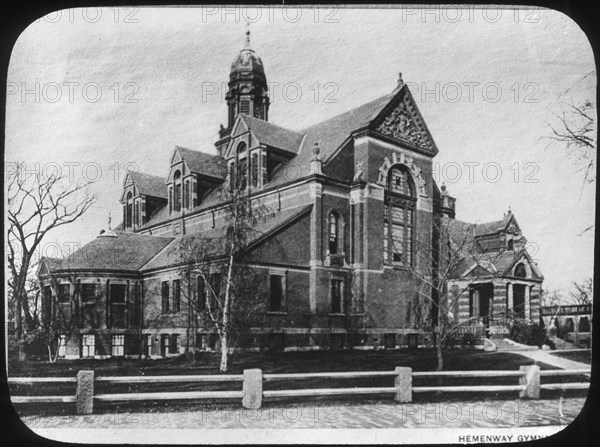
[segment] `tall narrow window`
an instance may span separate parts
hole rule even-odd
[[[83,314],[82,322],[84,326],[90,326],[95,324],[96,304],[96,283],[82,283],[81,286],[82,314]]]
[[[251,159],[251,183],[252,187],[257,187],[258,185],[258,152],[257,154],[256,152],[252,154]]]
[[[236,182],[236,165],[235,161],[231,161],[229,165],[229,191],[232,192],[234,191]]]
[[[329,217],[329,250],[330,254],[337,254],[339,246],[339,225],[340,221],[339,216],[335,213],[331,213]]]
[[[179,312],[180,310],[181,294],[181,279],[177,279],[173,281],[173,311],[175,312]]]
[[[190,187],[189,180],[186,180],[184,187],[184,194],[183,198],[184,202],[184,208],[187,209],[189,208],[190,199],[189,201]]]
[[[171,334],[169,352],[173,354],[175,354],[179,353],[179,334]]]
[[[140,204],[139,200],[138,200],[135,205],[135,217],[134,221],[136,226],[138,226],[142,225],[142,221],[140,211]]]
[[[405,166],[397,165],[390,169],[385,199],[384,220],[384,241],[383,245],[384,253],[383,258],[386,263],[402,266],[412,266],[414,230],[414,213],[416,205],[416,200],[413,183],[408,170]]]
[[[203,277],[198,275],[197,280],[197,307],[198,311],[204,311],[206,308],[206,285]]]
[[[331,279],[331,313],[336,314],[343,313],[343,279]]]
[[[181,171],[177,170],[174,174],[174,211],[177,212],[181,211],[182,188]]]
[[[163,281],[162,284],[162,313],[168,313],[169,311],[169,282],[167,281]]]
[[[133,209],[133,196],[131,191],[127,193],[126,206],[126,228],[130,228],[132,227],[132,223],[133,215],[132,217]]]
[[[221,291],[221,286],[222,278],[220,273],[214,273],[209,276],[209,285],[212,292],[209,297],[211,305],[213,312],[217,308],[218,304],[217,302],[219,299]]]
[[[285,276],[281,275],[270,275],[270,288],[269,311],[274,312],[280,312],[284,311],[285,301]]]
[[[128,287],[124,284],[110,284],[110,319],[111,327],[120,328],[126,328],[126,289]]]

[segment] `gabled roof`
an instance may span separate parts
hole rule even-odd
[[[297,154],[305,134],[296,131],[290,130],[266,121],[243,114],[238,116],[245,123],[247,127],[261,143],[280,149]]]
[[[178,152],[190,171],[198,174],[223,180],[227,174],[227,168],[226,161],[220,156],[192,150],[182,147],[176,146],[174,151]]]
[[[165,199],[167,199],[167,189],[165,183],[165,178],[136,171],[130,171],[127,175],[135,185],[139,193],[140,194]]]
[[[217,257],[224,253],[224,237],[227,227],[223,226],[217,228],[206,230],[201,232],[177,237],[171,241],[169,245],[154,258],[141,268],[141,271],[148,271],[182,264],[182,247],[189,243],[194,244],[198,244],[198,248],[204,251],[203,256],[213,256]],[[270,215],[263,219],[259,219],[252,227],[249,232],[247,244],[249,250],[279,230],[302,216],[312,209],[312,204],[307,206],[285,210]]]
[[[476,224],[475,229],[475,236],[481,236],[498,233],[507,229],[511,221],[516,221],[513,214],[510,212],[504,215],[503,219],[491,222]]]
[[[88,270],[107,270],[123,272],[136,272],[171,242],[173,238],[142,235],[128,232],[114,231],[116,237],[100,235],[71,255],[59,260],[53,259],[45,265],[55,272],[67,270],[71,271]]]

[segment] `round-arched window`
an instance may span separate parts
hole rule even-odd
[[[515,268],[514,272],[514,276],[516,277],[525,278],[527,277],[527,271],[525,266],[523,263],[519,263]]]
[[[384,214],[383,257],[384,263],[408,267],[412,265],[413,259],[413,248],[415,221],[416,196],[413,180],[408,168],[404,165],[396,165],[391,167],[388,173],[387,186],[385,193]]]

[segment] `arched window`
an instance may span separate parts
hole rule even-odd
[[[177,170],[174,174],[174,211],[177,212],[181,210],[182,190],[182,186],[181,171]]]
[[[132,218],[133,210],[133,195],[131,191],[127,193],[126,208],[126,225],[127,229],[132,227],[132,222],[133,216]]]
[[[508,241],[507,246],[508,250],[514,250],[514,242],[512,239]]]
[[[519,263],[515,268],[514,272],[514,276],[516,277],[525,278],[527,277],[527,272],[524,264],[523,263]]]
[[[337,213],[332,212],[329,217],[328,245],[330,254],[338,254],[339,247],[340,225],[340,219]]]
[[[408,169],[403,165],[395,165],[389,170],[384,207],[384,239],[383,243],[384,253],[384,263],[402,266],[411,266],[413,261],[413,247],[415,220],[416,197],[414,185]]]

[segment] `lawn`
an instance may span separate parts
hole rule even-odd
[[[388,351],[384,350],[362,351],[325,351],[289,352],[277,354],[257,353],[241,353],[231,357],[229,374],[241,374],[244,369],[261,368],[264,373],[339,372],[350,371],[393,371],[396,366],[409,366],[415,371],[436,370],[436,356],[434,350],[423,349],[416,351]],[[54,364],[47,362],[14,362],[9,365],[9,376],[15,377],[32,376],[75,376],[81,369],[94,369],[96,376],[211,374],[218,374],[219,355],[215,353],[200,353],[194,363],[182,357],[168,359],[146,360],[124,359],[58,361]],[[494,353],[466,350],[446,351],[445,360],[445,370],[518,370],[519,366],[533,364],[533,360],[517,354],[504,352]],[[308,388],[392,387],[394,382],[393,376],[355,379],[307,379],[291,381],[269,381],[264,384],[264,390]],[[241,383],[222,382],[218,383],[171,383],[158,385],[152,384],[96,384],[96,393],[112,393],[213,390],[232,390],[241,389]],[[142,403],[111,405],[107,404],[97,405],[98,411],[126,410],[161,411],[177,409],[182,410],[201,407],[209,402],[146,402]],[[413,379],[413,386],[436,385],[485,385],[518,384],[518,378],[477,378]],[[29,394],[74,394],[74,384],[59,384],[50,386],[40,387],[11,386],[11,393],[16,395]],[[439,396],[428,393],[419,393],[414,400],[438,400],[483,398],[473,394],[455,393]],[[390,399],[386,397],[365,395],[366,399]],[[488,399],[502,397],[497,393],[489,393]],[[321,402],[331,401],[331,398],[311,399]],[[552,369],[549,365],[541,364],[540,369]],[[502,393],[511,398],[515,398],[515,393]],[[285,402],[293,402],[290,398]],[[239,406],[239,402],[231,403]]]
[[[550,353],[553,355],[563,358],[584,363],[591,365],[591,350],[586,350],[584,351],[570,351],[562,352],[558,351]]]

